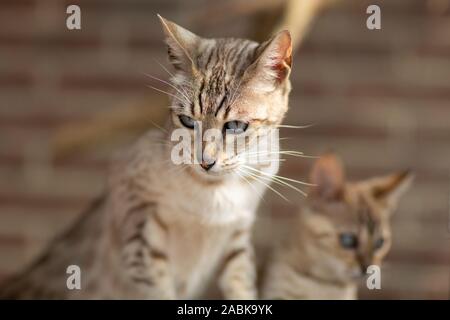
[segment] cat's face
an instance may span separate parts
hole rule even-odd
[[[254,160],[259,150],[257,144],[262,142],[259,138],[271,135],[273,131],[282,120],[288,108],[288,94],[290,90],[289,76],[291,64],[291,38],[287,31],[281,32],[263,44],[241,39],[208,39],[202,38],[167,20],[161,18],[169,53],[169,59],[176,71],[170,81],[173,86],[171,106],[171,114],[172,128],[185,130],[192,139],[190,159],[197,161],[189,167],[196,173],[205,177],[222,177],[240,170],[248,161],[248,156]]]
[[[379,266],[391,247],[391,240],[390,217],[395,209],[399,198],[409,186],[412,176],[407,172],[351,183],[344,180],[343,169],[338,159],[333,155],[327,155],[319,159],[313,168],[311,181],[318,186],[311,192],[310,208],[311,212],[305,222],[310,245],[318,262],[316,271],[323,277],[337,281],[347,281],[359,276],[366,274],[368,266],[373,265]]]

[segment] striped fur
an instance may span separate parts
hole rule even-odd
[[[338,159],[330,154],[322,157],[316,162],[311,175],[312,182],[318,185],[311,191],[309,201],[296,215],[285,238],[275,248],[265,275],[262,293],[263,298],[276,299],[356,299],[358,279],[364,276],[369,265],[380,265],[390,248],[391,244],[390,217],[396,206],[400,196],[405,192],[411,181],[411,174],[401,173],[379,178],[374,178],[353,183],[345,182],[343,170]],[[339,236],[344,233],[350,233],[356,236],[358,244],[355,248],[344,248],[339,240]],[[377,247],[378,239],[383,239],[382,244]]]
[[[165,131],[150,131],[116,161],[109,179],[107,194],[101,205],[95,207],[67,232],[52,243],[42,258],[8,284],[3,291],[3,298],[94,298],[189,299],[199,297],[210,281],[218,282],[225,298],[256,298],[254,262],[250,236],[256,209],[266,186],[238,173],[239,164],[235,159],[227,159],[221,154],[215,154],[217,162],[212,173],[207,173],[197,164],[176,166],[171,160],[172,142],[169,137],[173,130],[181,127],[179,115],[190,116],[201,122],[205,128],[223,128],[225,121],[244,121],[248,123],[251,137],[268,134],[269,130],[280,123],[288,107],[290,60],[290,38],[288,32],[282,32],[263,44],[241,39],[203,39],[167,20],[161,18],[168,46],[169,58],[175,69],[171,82],[173,87],[170,120]],[[82,274],[82,290],[68,290],[66,286],[66,267],[72,264],[80,265]],[[274,162],[272,166],[261,168],[265,174],[272,175],[278,171],[278,163]]]

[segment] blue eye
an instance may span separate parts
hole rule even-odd
[[[235,134],[239,134],[244,132],[246,131],[248,127],[248,123],[247,123],[240,121],[230,121],[226,123],[225,122],[224,129],[225,129],[227,133]]]
[[[343,233],[339,235],[339,238],[341,246],[347,249],[354,249],[358,247],[358,239],[356,235],[352,233]]]
[[[384,243],[384,239],[382,238],[378,238],[375,242],[374,247],[376,250],[381,248],[382,247]]]
[[[182,115],[181,116],[180,114],[179,119],[183,126],[184,126],[188,128],[193,129],[195,124],[195,120],[188,116]]]

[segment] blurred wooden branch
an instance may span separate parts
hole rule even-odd
[[[241,16],[248,16],[260,13],[266,13],[282,8],[288,0],[227,0],[214,2],[213,6],[205,8],[205,10],[197,13],[190,20],[192,25],[204,27],[213,24],[218,24],[225,22],[231,18],[235,18]],[[298,0],[303,1],[305,0]]]
[[[136,103],[131,103],[115,110],[99,114],[87,122],[75,123],[64,126],[56,131],[52,144],[54,159],[60,159],[105,143],[125,133],[138,133],[152,126],[152,122],[159,126],[163,123],[168,113],[166,107],[168,103],[167,98],[159,93],[155,93],[151,97]],[[192,19],[194,25],[204,25],[204,21],[212,21],[216,23],[238,15],[253,15],[254,23],[254,39],[261,41],[267,38],[267,34],[273,33],[282,29],[290,30],[294,43],[294,49],[298,47],[303,40],[312,22],[322,8],[332,5],[340,0],[233,0],[220,3],[207,8]]]
[[[321,10],[327,8],[340,0],[288,0],[285,6],[282,18],[279,24],[275,27],[274,32],[286,29],[290,31],[293,41],[293,50],[295,50],[303,40],[307,33],[309,32],[311,24]]]
[[[100,113],[87,122],[75,123],[64,126],[57,131],[52,142],[53,159],[60,159],[71,155],[77,152],[91,149],[92,147],[106,143],[121,135],[125,132],[130,134],[134,133],[138,134],[145,131],[150,127],[157,125],[163,124],[167,116],[166,106],[168,105],[168,98],[156,92],[150,96],[138,101],[129,102],[121,106],[115,107],[113,111]]]

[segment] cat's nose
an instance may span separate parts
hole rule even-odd
[[[206,171],[208,171],[214,166],[215,162],[216,161],[208,162],[204,160],[203,160],[201,164],[200,164],[202,168]]]

